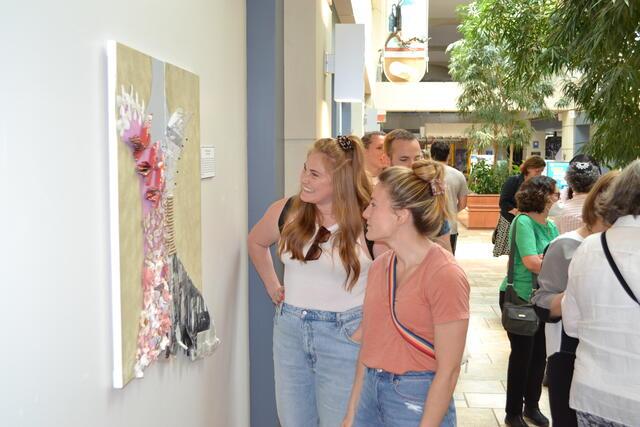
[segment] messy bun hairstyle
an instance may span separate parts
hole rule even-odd
[[[384,170],[379,176],[379,181],[389,192],[393,209],[408,209],[411,213],[414,225],[418,232],[427,237],[436,238],[447,216],[447,209],[444,180],[445,172],[443,165],[433,160],[420,160],[414,162],[411,169],[400,166],[390,167]]]

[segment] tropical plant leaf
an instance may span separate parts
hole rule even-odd
[[[524,57],[521,52],[513,52],[506,41],[505,33],[515,38],[538,56],[544,53],[538,44],[523,38],[527,28],[538,33],[544,32],[542,19],[527,21],[523,30],[523,16],[530,12],[532,5],[523,5],[523,1],[507,0],[477,0],[457,8],[462,22],[459,28],[463,38],[448,47],[451,58],[449,70],[454,80],[460,83],[462,92],[458,100],[458,109],[475,124],[468,132],[469,139],[479,150],[492,146],[496,148],[522,147],[530,142],[532,131],[529,119],[551,116],[546,104],[546,98],[552,95],[554,89],[549,76],[522,72],[523,65],[515,60]],[[547,7],[548,1],[536,0],[531,3]]]

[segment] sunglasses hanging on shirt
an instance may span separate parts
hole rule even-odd
[[[319,244],[325,243],[330,239],[331,233],[328,229],[323,226],[320,226],[316,234],[315,238],[306,255],[305,256],[304,261],[318,260],[320,258],[322,251]]]

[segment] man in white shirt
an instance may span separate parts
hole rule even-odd
[[[458,234],[457,213],[466,207],[467,203],[468,188],[466,178],[461,172],[447,164],[450,151],[450,144],[443,141],[436,141],[431,146],[430,152],[432,159],[442,163],[445,167],[445,176],[446,192],[451,229],[450,236],[450,241],[453,254],[455,255]]]

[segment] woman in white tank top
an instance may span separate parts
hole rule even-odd
[[[320,138],[310,149],[300,177],[301,189],[297,196],[275,202],[249,233],[249,255],[271,299],[278,307],[274,320],[273,348],[277,409],[282,427],[318,426],[339,426],[344,416],[354,375],[359,345],[353,334],[360,324],[364,290],[371,259],[364,236],[362,214],[370,199],[371,187],[364,168],[364,154],[361,142],[357,137]],[[277,243],[280,257],[285,266],[284,287],[279,283],[268,248]]]
[[[344,285],[347,278],[345,269],[342,264],[338,250],[333,248],[336,233],[339,228],[338,223],[326,228],[331,234],[328,241],[320,244],[321,254],[319,258],[313,262],[308,262],[292,259],[290,251],[283,253],[280,258],[284,265],[284,282],[286,286],[286,293],[285,302],[290,305],[317,310],[336,312],[342,312],[362,305],[368,270],[371,261],[365,245],[360,246],[359,240],[356,252],[362,269],[356,282],[351,291],[346,291]],[[304,247],[303,254],[309,252],[312,243],[310,240]]]

